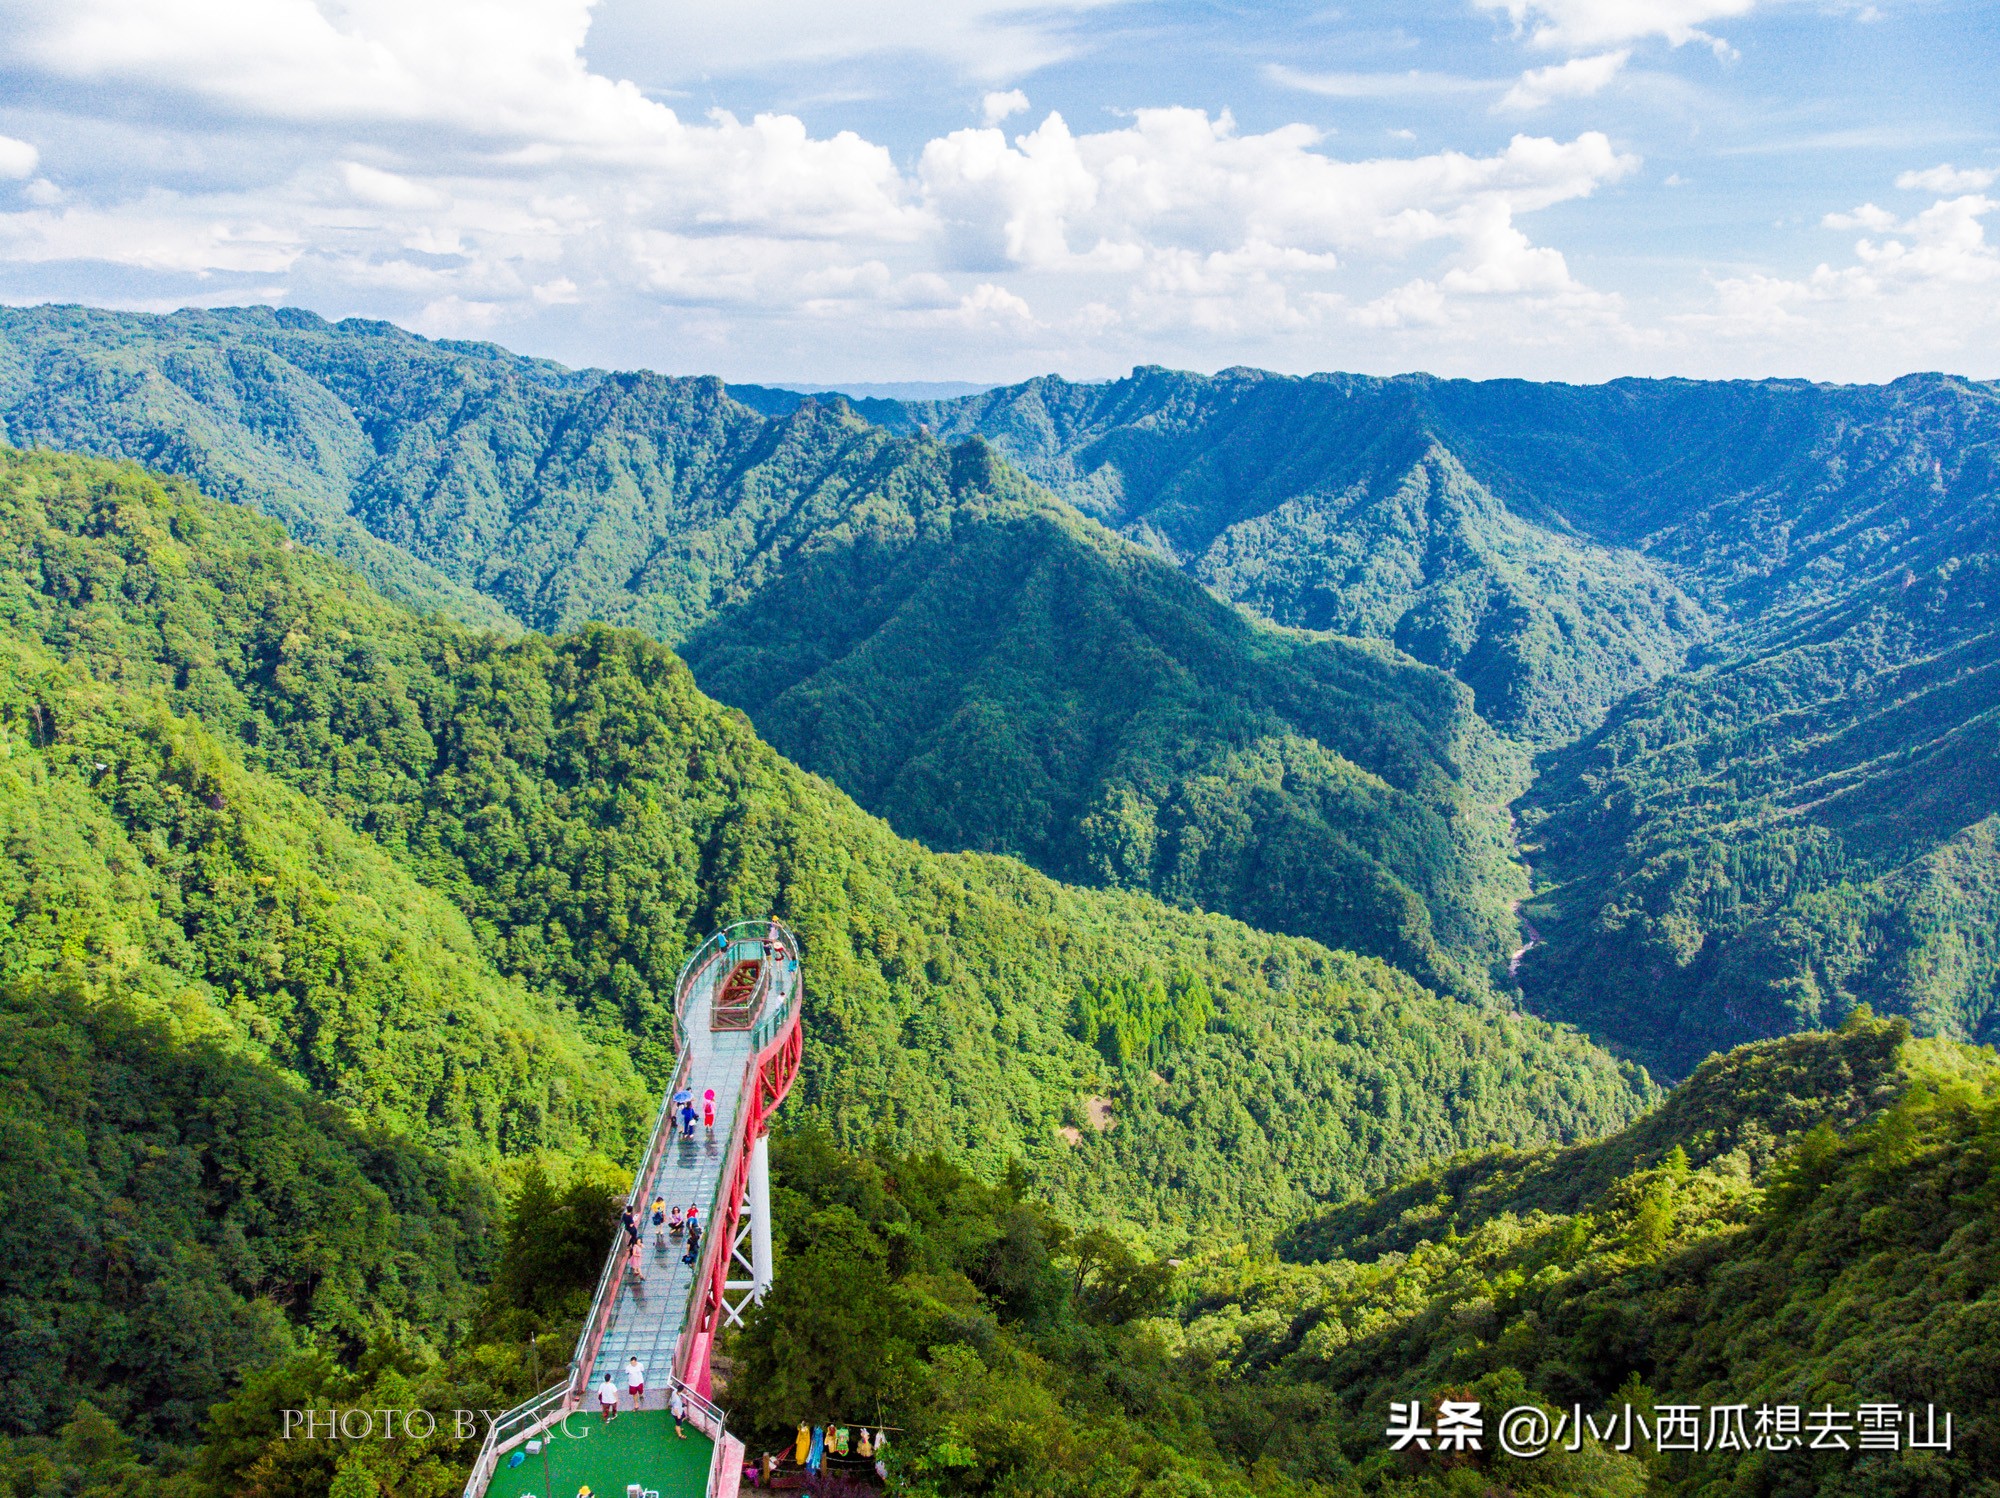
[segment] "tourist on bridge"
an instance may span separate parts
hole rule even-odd
[[[636,1244],[642,1235],[636,1215],[632,1207],[628,1204],[621,1212],[621,1221],[625,1232],[630,1242]]]
[[[681,1106],[681,1118],[684,1141],[692,1141],[698,1117],[691,1098]]]
[[[715,1098],[717,1097],[713,1088],[706,1090],[703,1095],[702,1121],[709,1138],[713,1137],[716,1119]]]
[[[608,1370],[598,1390],[598,1398],[603,1419],[607,1424],[614,1420],[618,1412],[619,1396],[617,1386],[612,1374]]]
[[[636,1280],[643,1284],[645,1277],[643,1263],[643,1244],[635,1239],[630,1246],[628,1257],[628,1264],[630,1271]]]
[[[640,1409],[645,1390],[645,1368],[636,1355],[628,1359],[626,1374],[627,1387],[635,1409]]]
[[[684,1217],[682,1208],[677,1204],[670,1209],[668,1217],[668,1230],[671,1236],[677,1239],[681,1236],[684,1226]]]
[[[683,1391],[677,1385],[672,1392],[669,1403],[670,1411],[675,1424],[677,1438],[687,1439],[683,1426],[687,1418],[687,1405]]]

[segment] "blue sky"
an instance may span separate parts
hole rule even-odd
[[[728,6],[577,0],[0,0],[0,298],[156,309],[267,300],[505,344],[570,361],[783,382],[1108,376],[1142,363],[1600,380],[1625,373],[1880,380],[1919,368],[2000,377],[2000,5],[1957,0],[1462,0],[1435,4],[1169,4],[1144,1],[741,0]]]

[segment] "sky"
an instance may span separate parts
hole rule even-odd
[[[569,363],[791,383],[1116,377],[1138,364],[1599,381],[1627,374],[1877,381],[1924,369],[2000,378],[2000,10],[1991,0],[1363,0],[1340,4],[1177,0],[729,0],[0,0],[0,302],[77,302],[143,311],[264,302],[390,320],[430,336],[485,339]]]

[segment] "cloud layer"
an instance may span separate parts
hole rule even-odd
[[[1802,350],[1855,305],[1923,307],[1985,283],[1989,171],[1914,164],[1897,189],[1934,200],[1829,219],[1862,230],[1849,263],[1801,279],[1732,275],[1705,289],[1706,306],[1639,323],[1622,297],[1589,284],[1534,227],[1536,214],[1593,199],[1642,172],[1640,157],[1599,130],[1525,131],[1478,151],[1356,152],[1302,123],[1244,131],[1227,112],[1162,106],[1082,130],[1017,88],[973,90],[967,112],[982,121],[896,152],[851,130],[816,134],[792,113],[685,112],[590,64],[588,0],[0,0],[0,23],[15,44],[1,80],[38,105],[0,120],[0,286],[112,284],[128,306],[274,299],[390,317],[435,334],[489,334],[567,356],[775,377],[1109,372],[1135,360],[1527,370],[1657,364],[1728,338],[1781,336],[1777,347]],[[1478,0],[1507,14],[1533,46],[1608,47],[1530,69],[1491,107],[1527,111],[1599,94],[1645,41],[1681,44],[1750,0]],[[1327,95],[1501,91],[1506,85],[1421,72],[1362,75],[1289,72],[1282,82]],[[942,48],[960,24],[1037,27],[1092,0],[1063,7],[978,4],[925,35]],[[1982,327],[1962,314],[1945,320],[1960,344]],[[906,10],[886,1],[867,12],[887,24]]]

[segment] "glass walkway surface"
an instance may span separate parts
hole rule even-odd
[[[671,1417],[661,1412],[626,1412],[607,1426],[596,1413],[577,1413],[545,1431],[545,1451],[524,1455],[519,1466],[508,1466],[512,1453],[503,1459],[487,1490],[489,1498],[573,1498],[586,1485],[594,1498],[624,1498],[631,1483],[662,1498],[706,1498],[713,1451],[713,1441],[689,1424],[685,1441],[675,1439]]]
[[[699,1266],[684,1265],[685,1240],[669,1236],[661,1249],[647,1209],[657,1194],[670,1206],[699,1204],[704,1235],[719,1223],[718,1197],[731,1125],[738,1109],[753,1037],[745,1030],[711,1030],[717,982],[693,981],[683,1009],[688,1064],[682,1072],[699,1108],[703,1091],[715,1089],[717,1128],[711,1136],[698,1123],[693,1140],[684,1140],[676,1126],[655,1168],[635,1193],[646,1225],[643,1238],[644,1280],[626,1275],[590,1372],[589,1387],[594,1389],[608,1371],[623,1390],[626,1359],[636,1354],[646,1369],[650,1403],[661,1403]],[[717,1243],[717,1250],[726,1253],[730,1245]]]
[[[771,1282],[767,1130],[771,1113],[789,1090],[802,1058],[803,979],[796,940],[777,920],[739,921],[701,943],[675,982],[677,1062],[627,1201],[644,1226],[636,1271],[620,1227],[565,1380],[494,1421],[464,1489],[464,1498],[574,1498],[586,1486],[594,1498],[624,1498],[633,1489],[650,1498],[736,1498],[743,1446],[726,1431],[724,1413],[710,1401],[710,1360],[715,1339]],[[669,1208],[698,1205],[704,1234],[697,1263],[685,1263],[686,1238],[667,1235],[649,1221],[656,1196]],[[700,1112],[704,1092],[714,1090],[716,1127],[684,1135],[671,1103],[674,1094],[687,1091]],[[597,1411],[596,1391],[608,1374],[618,1391],[621,1413],[607,1424]],[[643,1363],[647,1395],[635,1410],[626,1391],[628,1358]],[[687,1438],[677,1439],[665,1406],[677,1388],[688,1403]]]

